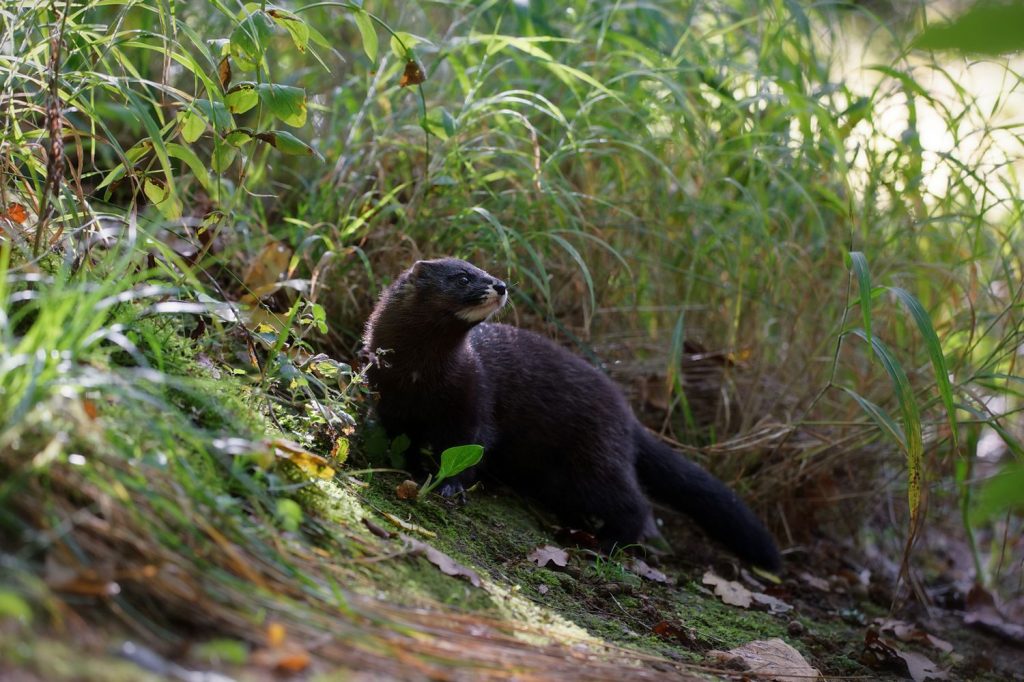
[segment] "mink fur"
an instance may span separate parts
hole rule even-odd
[[[565,522],[582,525],[599,519],[598,533],[607,547],[646,542],[659,537],[648,495],[692,517],[706,533],[745,561],[775,570],[782,563],[775,543],[756,515],[723,483],[657,439],[637,421],[619,388],[598,369],[542,336],[512,326],[484,321],[508,298],[504,282],[460,259],[419,260],[384,291],[367,323],[363,342],[372,359],[366,375],[378,395],[377,411],[383,427],[392,436],[404,433],[411,439],[410,453],[429,451],[435,455],[452,446],[476,443],[485,447],[482,462],[441,489],[447,494],[458,492],[486,473],[552,508]]]

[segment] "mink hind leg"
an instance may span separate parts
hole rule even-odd
[[[600,524],[597,533],[602,549],[608,552],[627,547],[661,539],[654,517],[652,506],[642,491],[633,468],[624,468],[605,472],[599,476],[577,476],[571,491],[562,490],[562,507],[571,506],[573,518],[596,519]]]

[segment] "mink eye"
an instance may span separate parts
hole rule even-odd
[[[458,277],[457,281],[460,285],[465,286],[470,283],[470,276],[463,274]]]

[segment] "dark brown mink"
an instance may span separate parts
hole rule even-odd
[[[619,388],[598,369],[538,334],[485,320],[507,301],[507,284],[465,261],[448,258],[416,262],[383,292],[365,327],[364,345],[372,360],[366,372],[371,386],[378,394],[377,411],[381,424],[391,437],[403,433],[412,440],[408,453],[439,452],[456,445],[479,444],[485,448],[481,463],[440,487],[443,494],[459,493],[484,473],[547,505],[566,522],[583,526],[597,519],[597,532],[606,548],[660,540],[648,495],[690,516],[708,535],[748,562],[774,570],[782,563],[774,541],[755,514],[725,484],[660,441],[637,421]]]

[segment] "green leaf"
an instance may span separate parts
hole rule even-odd
[[[361,36],[364,51],[370,61],[375,62],[377,57],[378,49],[378,38],[376,29],[370,16],[364,9],[355,9],[353,14],[356,24]]]
[[[294,44],[299,51],[304,53],[306,51],[310,36],[309,28],[305,21],[296,15],[289,11],[278,7],[275,7],[267,10],[268,15],[279,25],[286,29],[290,35]]]
[[[225,137],[224,140],[228,145],[238,148],[252,140],[254,136],[253,130],[246,128],[240,128],[229,132]]]
[[[254,82],[248,81],[238,83],[230,88],[225,96],[224,101],[229,111],[233,114],[238,114],[243,113],[255,107],[259,100],[259,95]]]
[[[442,140],[446,140],[455,134],[456,128],[455,120],[449,112],[442,107],[432,108],[424,120],[424,126],[426,130],[437,137]]]
[[[401,60],[416,59],[412,49],[421,41],[418,37],[406,32],[395,32],[391,37],[389,42],[392,53]]]
[[[911,530],[916,531],[920,520],[921,504],[921,491],[923,476],[923,442],[921,421],[917,404],[911,386],[904,370],[886,346],[876,335],[869,340],[864,331],[857,329],[854,333],[869,342],[874,352],[891,378],[903,420],[903,429],[906,440],[906,455],[908,474],[908,499],[911,518]]]
[[[303,518],[303,512],[301,506],[293,500],[287,498],[277,499],[276,510],[276,515],[283,529],[290,532],[295,532],[298,530]]]
[[[192,172],[194,176],[204,189],[210,192],[212,188],[208,171],[197,155],[189,148],[176,143],[166,143],[166,149],[169,157],[177,158],[184,162]]]
[[[305,124],[307,116],[307,107],[305,90],[297,87],[266,83],[262,83],[257,86],[259,97],[272,114],[288,125],[299,128]]]
[[[989,55],[997,55],[1014,52],[1024,49],[1024,2],[996,2],[981,0],[953,21],[934,24],[923,30],[912,43],[912,47],[929,50],[950,50]]]
[[[184,141],[190,144],[198,140],[206,129],[207,123],[205,119],[201,116],[192,111],[184,111],[177,114],[181,125],[181,134]]]
[[[0,622],[10,619],[17,620],[24,624],[31,623],[33,616],[31,609],[27,602],[19,595],[13,592],[6,590],[0,590]]]
[[[221,638],[195,644],[189,648],[189,657],[213,665],[245,665],[248,660],[248,647],[246,643],[240,640]]]
[[[229,144],[220,144],[214,147],[211,157],[211,166],[214,171],[218,173],[226,171],[232,164],[237,154],[237,149]]]
[[[145,178],[143,185],[143,189],[146,196],[157,209],[163,217],[169,220],[180,218],[182,214],[183,206],[181,202],[170,187],[160,184],[149,178]]]
[[[857,278],[859,287],[860,305],[864,330],[869,344],[871,339],[871,290],[870,277],[866,258],[862,252],[856,251],[851,251],[849,255],[850,262]]]
[[[411,444],[410,438],[405,434],[400,434],[391,442],[390,449],[392,456],[399,456],[404,454],[408,449]]]
[[[884,434],[900,447],[902,451],[906,452],[907,444],[905,437],[902,430],[899,426],[888,414],[884,409],[850,389],[845,387],[841,388],[853,398],[876,424]]]
[[[250,70],[255,69],[268,45],[274,30],[274,24],[271,18],[263,11],[257,11],[247,15],[232,32],[230,36],[231,54],[240,68]]]
[[[958,446],[958,433],[956,417],[956,410],[948,371],[941,345],[933,326],[930,317],[916,297],[900,287],[889,287],[890,291],[895,294],[909,311],[914,319],[922,336],[929,354],[935,375],[938,390],[946,412],[954,447]]]
[[[456,475],[480,462],[483,455],[483,446],[474,444],[452,447],[442,452],[440,468],[436,480],[439,481]]]
[[[316,155],[321,158],[312,147],[290,133],[283,131],[268,131],[254,135],[256,138],[269,144],[283,153],[291,155]]]
[[[977,503],[970,515],[972,524],[977,524],[1004,510],[1024,508],[1024,463],[1017,462],[1006,467],[1003,471],[989,479],[984,483],[977,498]]]

